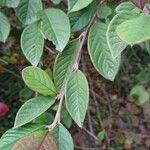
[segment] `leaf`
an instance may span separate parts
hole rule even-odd
[[[44,39],[41,33],[40,32],[39,27],[39,23],[37,22],[34,23],[25,28],[22,34],[21,39],[21,47],[23,52],[25,56],[33,66],[37,66],[40,61],[43,51],[44,41]]]
[[[99,22],[98,22],[94,24],[90,30],[89,36],[88,39],[88,51],[92,62],[97,71],[105,78],[109,80],[113,81],[119,69],[120,63],[120,56],[119,56],[115,59],[112,58],[111,52],[107,44],[106,37],[107,25],[103,23]]]
[[[102,131],[98,133],[97,137],[99,141],[103,141],[105,138],[105,130],[102,130]]]
[[[87,80],[84,74],[79,70],[77,70],[77,71],[73,73],[67,83],[66,89],[65,100],[66,107],[68,111],[73,119],[78,125],[80,127],[82,127],[83,122],[85,118],[86,112],[88,107],[89,97],[89,89]]]
[[[104,4],[102,5],[98,8],[97,15],[99,18],[105,19],[112,14],[112,10],[108,5]]]
[[[150,17],[148,16],[140,16],[140,17],[130,20],[126,21],[122,23],[117,27],[116,31],[118,35],[121,39],[122,40],[128,44],[132,45],[135,44],[140,43],[149,39],[150,39]]]
[[[5,42],[9,34],[10,30],[10,25],[8,20],[5,15],[1,12],[0,13],[0,41]]]
[[[72,12],[78,11],[84,8],[90,4],[93,0],[85,0],[87,1],[79,0],[68,0],[68,7],[69,13]]]
[[[148,53],[150,54],[150,40],[146,40],[148,41],[145,41],[146,48]]]
[[[15,121],[14,127],[17,128],[21,126],[26,124],[35,119],[45,112],[46,111],[54,104],[55,100],[53,98],[47,97],[39,96],[34,98],[33,98],[28,101],[24,104],[23,105],[19,110],[17,113]],[[27,113],[30,112],[30,115]]]
[[[116,7],[116,13],[128,13],[129,12],[140,13],[140,8],[139,10],[136,6],[135,8],[135,5],[130,2],[124,2],[122,3]]]
[[[72,66],[75,62],[75,58],[77,54],[78,48],[79,50],[79,46],[80,44],[79,39],[76,39],[70,42],[69,43],[66,47],[62,53],[58,54],[57,58],[55,60],[53,72],[54,82],[57,89],[57,91],[60,91],[63,87],[64,89],[64,86],[67,81],[72,68]]]
[[[129,100],[135,103],[135,104],[142,107],[144,104],[149,103],[150,99],[150,95],[149,95],[148,91],[146,91],[144,87],[142,85],[138,85],[134,87],[133,87],[131,91],[130,92],[130,97],[133,98]]]
[[[0,6],[5,6],[14,8],[17,7],[20,1],[21,0],[0,0]]]
[[[51,132],[44,130],[46,131],[41,130],[41,131],[34,132],[24,137],[17,141],[15,145],[12,148],[12,150],[57,150],[57,146],[55,141],[51,134],[49,133]]]
[[[44,95],[47,96],[45,95],[55,96],[56,94],[56,90],[54,85],[51,79],[47,73],[41,69],[37,67],[32,67],[30,66],[23,69],[22,74],[23,79],[27,86],[34,91]]]
[[[73,142],[72,138],[70,134],[64,126],[60,123],[52,130],[52,134],[55,138],[57,143],[58,150],[71,150],[75,149],[73,147]]]
[[[38,15],[38,16],[41,20],[41,29],[43,34],[45,38],[53,42],[53,43],[56,47],[57,50],[61,52],[65,47],[67,44],[69,40],[70,34],[70,25],[68,16],[62,11],[58,9],[46,9],[44,10],[39,12]]]
[[[36,21],[37,20],[36,13],[41,10],[42,10],[42,4],[41,0],[21,0],[17,8],[15,8],[15,11],[17,16],[22,23],[26,25],[30,24]]]
[[[71,13],[69,13],[69,17],[71,26],[71,30],[72,32],[76,32],[81,30],[85,27],[87,26],[94,14],[96,10],[97,4],[97,0],[93,0],[93,1],[90,5],[83,9],[79,11]]]
[[[44,130],[44,127],[42,125],[32,124],[28,124],[28,125],[21,127],[17,129],[11,129],[9,130],[1,137],[0,142],[0,150],[8,150],[12,149],[12,146],[21,138],[27,135],[35,132],[40,130]]]
[[[117,26],[123,22],[127,20],[129,20],[135,18],[139,16],[139,14],[131,12],[126,13],[128,12],[124,13],[117,14],[116,17],[115,15],[108,26],[107,33],[106,32],[107,41],[109,48],[113,58],[117,58],[121,53],[127,46],[127,44],[120,39],[117,34],[116,31]]]

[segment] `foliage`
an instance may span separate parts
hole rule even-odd
[[[29,100],[24,103],[17,113],[15,120],[14,127],[6,132],[1,138],[0,143],[0,150],[21,150],[30,149],[39,150],[43,149],[50,150],[74,150],[73,141],[69,132],[66,128],[65,122],[69,122],[73,120],[82,129],[85,118],[90,96],[90,81],[88,82],[83,72],[79,70],[81,57],[83,57],[83,49],[86,44],[87,46],[91,62],[100,75],[113,82],[121,66],[121,53],[129,46],[144,43],[149,53],[150,50],[150,32],[149,28],[150,26],[149,5],[143,0],[132,0],[132,2],[123,2],[114,8],[113,3],[108,4],[104,1],[94,0],[71,0],[65,1],[57,0],[53,0],[54,8],[44,8],[41,0],[1,0],[0,3],[1,8],[0,15],[0,42],[6,42],[10,32],[10,23],[3,11],[3,7],[10,7],[14,9],[16,16],[20,21],[24,29],[21,35],[20,44],[23,53],[32,66],[28,66],[22,69],[22,78],[29,89]],[[143,86],[136,86],[130,91],[131,102],[134,102],[138,106],[145,108],[150,98],[149,94]],[[46,46],[46,49],[53,53],[57,53],[52,72],[44,63],[45,61],[44,56],[48,53],[44,51]],[[103,140],[109,138],[104,127],[95,138],[102,142]],[[55,116],[50,118],[49,110],[56,110]],[[50,119],[46,124],[43,120],[46,116],[47,112]],[[68,6],[67,13],[65,7],[61,7],[61,2]],[[63,105],[67,110],[62,117],[63,109],[62,110]],[[35,91],[34,97],[30,90]],[[51,46],[47,48],[46,42]],[[140,76],[136,78],[141,80]],[[127,137],[128,133],[124,133]]]

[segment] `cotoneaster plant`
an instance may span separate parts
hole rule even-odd
[[[24,103],[17,113],[14,125],[14,127],[6,132],[0,139],[0,150],[57,150],[72,150],[74,149],[72,137],[61,121],[61,109],[64,105],[76,124],[81,128],[83,125],[89,100],[89,88],[87,79],[83,72],[79,68],[80,60],[82,53],[83,47],[86,43],[90,58],[96,70],[105,78],[113,82],[119,69],[121,62],[121,54],[126,47],[143,42],[145,43],[148,51],[150,52],[150,18],[149,11],[150,1],[142,0],[134,0],[120,3],[114,10],[113,3],[109,4],[104,0],[74,0],[62,1],[68,6],[68,10],[55,8],[43,8],[43,4],[41,0],[0,0],[0,4],[1,8],[5,7],[9,7],[14,9],[16,15],[25,28],[22,33],[21,40],[21,48],[24,55],[30,63],[31,65],[22,70],[22,77],[26,85],[36,93],[36,96]],[[45,40],[50,41],[58,53],[53,68],[53,74],[51,77],[43,68],[43,58],[44,42]],[[52,124],[45,124],[41,125],[34,123],[35,119],[45,112],[51,107],[57,105],[57,110]],[[0,41],[5,42],[6,41],[10,31],[10,24],[6,16],[0,11]],[[63,0],[53,0],[53,3],[58,4]]]

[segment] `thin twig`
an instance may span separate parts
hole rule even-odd
[[[77,52],[77,54],[75,58],[75,61],[69,74],[69,77],[72,73],[72,72],[76,70],[77,68],[78,70],[78,65],[80,61],[80,55],[83,47],[86,40],[86,38],[88,34],[90,27],[92,26],[96,19],[96,17],[97,9],[96,11],[90,22],[85,30],[81,33],[79,37],[80,41],[80,46]],[[59,106],[55,116],[54,120],[52,124],[47,126],[48,129],[51,130],[55,127],[60,120],[60,113],[64,97],[64,91],[66,90],[61,90],[60,93],[56,98],[56,99],[60,99]],[[64,85],[65,88],[67,83],[67,82],[65,82]],[[101,1],[98,6],[102,3]]]

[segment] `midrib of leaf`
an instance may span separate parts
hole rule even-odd
[[[80,117],[79,117],[81,124],[82,122],[81,118],[82,117],[80,111],[81,113],[80,109],[79,98],[80,100],[79,91],[80,93],[79,87],[77,87],[78,93],[77,91],[77,95],[78,99],[77,97],[78,105],[78,113],[80,114],[78,114]],[[77,85],[79,85],[78,75],[77,78]]]
[[[57,93],[48,87],[47,86],[47,85],[41,82],[36,78],[33,79],[39,82],[48,89],[54,93]],[[31,75],[27,75],[30,76],[31,79],[33,77]],[[24,81],[25,81],[25,80],[24,79]]]
[[[74,7],[78,1],[79,0],[76,0],[72,6],[72,8],[70,6],[70,10]]]
[[[40,150],[41,147],[43,143],[47,136],[48,136],[49,132],[47,130],[47,133],[45,135],[38,148],[38,150]]]

